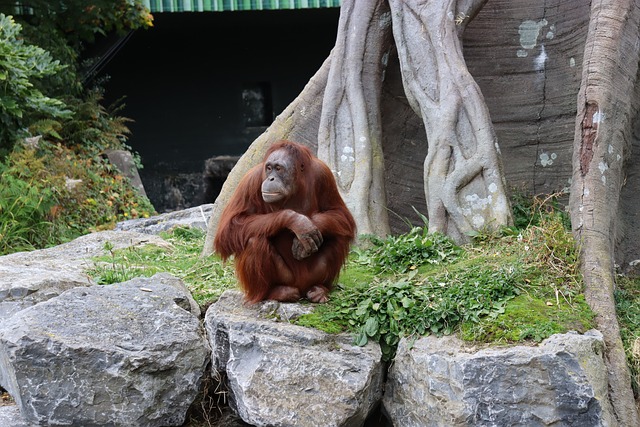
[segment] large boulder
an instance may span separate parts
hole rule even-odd
[[[187,410],[197,396],[210,352],[198,316],[191,311],[193,303],[189,294],[176,285],[175,279],[168,275],[160,275],[150,278],[140,278],[114,285],[71,289],[54,298],[22,310],[3,322],[0,328],[0,384],[13,396],[26,422],[43,425],[92,426],[178,426],[183,424]]]
[[[231,405],[245,422],[258,426],[360,426],[382,397],[383,368],[379,345],[370,343],[365,347],[353,346],[351,336],[330,334],[292,324],[286,321],[310,309],[309,305],[276,303],[271,301],[250,306],[243,305],[242,296],[238,291],[228,291],[206,311],[205,324],[212,350],[212,362],[214,369],[225,373],[228,380]]]
[[[438,338],[431,336],[419,339],[412,345],[406,340],[401,340],[395,361],[390,371],[383,404],[396,427],[413,426],[578,426],[583,427],[616,425],[607,396],[607,370],[603,358],[604,345],[601,333],[593,331],[584,335],[572,334],[554,335],[538,346],[523,346],[477,350],[452,337]]]
[[[6,319],[18,311],[56,296],[69,289],[77,287],[84,287],[95,284],[85,272],[95,265],[92,258],[109,253],[105,248],[106,243],[114,250],[129,247],[139,247],[149,244],[166,247],[171,245],[159,237],[130,231],[123,232],[103,231],[82,236],[68,243],[47,249],[16,253],[0,257],[0,318]]]

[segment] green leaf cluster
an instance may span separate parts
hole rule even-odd
[[[413,227],[408,233],[395,236],[389,236],[383,239],[376,236],[365,236],[372,244],[361,257],[358,261],[371,267],[378,273],[403,273],[416,268],[425,264],[430,264],[434,265],[451,263],[458,259],[464,251],[448,237],[440,233],[429,233],[427,226],[422,227]]]
[[[13,251],[17,251],[31,249],[35,246],[45,246],[49,241],[52,233],[51,224],[47,216],[54,203],[53,192],[46,188],[40,188],[34,184],[37,179],[31,175],[29,170],[17,170],[0,163],[0,255]]]
[[[35,117],[41,116],[62,118],[71,116],[71,112],[62,101],[45,95],[35,86],[34,81],[59,72],[65,68],[59,62],[53,59],[49,53],[40,47],[28,44],[20,37],[22,26],[14,21],[12,17],[0,13],[0,148],[9,149],[22,128],[28,124]]]
[[[364,345],[370,340],[380,342],[385,360],[393,358],[399,340],[403,337],[418,337],[427,334],[445,335],[452,334],[461,321],[475,321],[484,316],[493,316],[504,312],[506,302],[519,293],[518,286],[523,280],[523,271],[513,266],[504,266],[496,267],[488,267],[452,271],[433,276],[421,276],[415,271],[401,278],[385,280],[376,283],[343,290],[339,298],[334,304],[334,316],[347,324],[348,328],[355,331],[355,344]]]

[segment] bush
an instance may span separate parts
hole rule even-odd
[[[19,133],[33,118],[39,115],[49,117],[70,117],[71,113],[62,101],[44,95],[34,84],[34,80],[59,72],[64,68],[58,61],[54,61],[50,54],[41,48],[33,45],[26,44],[20,37],[21,25],[16,23],[11,16],[0,15],[0,154],[8,152],[12,148]]]
[[[373,246],[367,250],[366,256],[361,257],[361,262],[365,262],[378,273],[390,272],[401,273],[415,269],[425,264],[446,264],[456,261],[463,252],[451,239],[441,233],[429,233],[426,225],[422,227],[413,227],[408,233],[397,236],[389,236],[384,239],[374,236],[366,236]]]
[[[38,147],[17,146],[4,162],[0,164],[0,255],[22,250],[37,249],[62,243],[94,230],[112,227],[118,221],[140,217],[146,217],[156,212],[148,199],[139,195],[131,185],[99,152],[80,149],[76,151],[62,145],[40,140]]]
[[[0,163],[0,255],[13,251],[26,250],[45,245],[50,240],[51,226],[47,216],[51,209],[55,204],[55,199],[51,190],[43,187],[42,183],[37,182],[40,178],[32,175],[30,169],[21,170],[21,164],[15,164],[11,167]],[[35,166],[39,168],[40,164]]]

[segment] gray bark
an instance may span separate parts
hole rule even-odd
[[[460,37],[467,23],[487,1],[425,0],[409,2],[390,0],[394,35],[399,56],[405,93],[411,106],[423,119],[428,141],[428,151],[424,166],[424,188],[427,202],[430,232],[443,232],[459,242],[466,242],[473,231],[493,230],[512,223],[510,204],[506,196],[505,185],[496,137],[487,106],[478,86],[466,67]]]
[[[384,162],[382,150],[382,134],[380,108],[382,84],[390,48],[391,26],[389,10],[385,1],[373,1],[360,3],[356,9],[355,0],[346,0],[342,4],[337,41],[333,51],[331,66],[325,92],[319,134],[318,157],[327,163],[334,172],[342,196],[356,219],[359,234],[373,234],[383,236],[389,233],[389,222],[387,212],[384,181]]]
[[[584,57],[582,82],[578,98],[576,127],[574,139],[573,174],[570,201],[573,230],[581,251],[581,266],[585,287],[585,297],[597,316],[596,321],[605,338],[609,371],[610,398],[618,421],[625,426],[640,425],[639,418],[631,390],[629,372],[620,336],[613,293],[615,287],[614,254],[620,194],[624,181],[625,159],[629,158],[633,124],[638,108],[638,101],[635,93],[640,55],[640,3],[633,0],[593,0],[591,7],[591,16]]]

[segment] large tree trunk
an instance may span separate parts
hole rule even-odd
[[[478,86],[466,67],[460,38],[466,24],[485,4],[487,0],[418,0],[410,2],[390,0],[394,35],[400,61],[403,82],[410,105],[423,119],[428,141],[428,151],[424,166],[424,189],[428,208],[429,230],[445,233],[458,242],[466,242],[473,231],[494,230],[512,222],[510,206],[507,197],[497,141],[487,106]]]
[[[356,220],[359,234],[387,235],[389,230],[384,181],[384,162],[382,150],[382,132],[380,112],[380,103],[383,77],[390,49],[391,25],[387,2],[370,0],[362,3],[357,9],[355,0],[345,0],[342,4],[337,41],[333,50],[331,67],[325,92],[318,138],[318,157],[327,163],[334,172],[341,193]]]
[[[615,285],[614,254],[620,194],[625,178],[625,160],[629,158],[633,125],[632,120],[636,117],[638,105],[636,90],[640,52],[640,2],[632,0],[593,0],[591,8],[591,16],[584,57],[582,83],[578,98],[578,109],[574,141],[573,178],[570,201],[573,228],[581,253],[581,266],[585,287],[585,297],[597,316],[598,327],[605,337],[609,370],[610,399],[619,422],[624,426],[638,426],[640,422],[631,389],[629,372],[620,336],[613,294]]]

